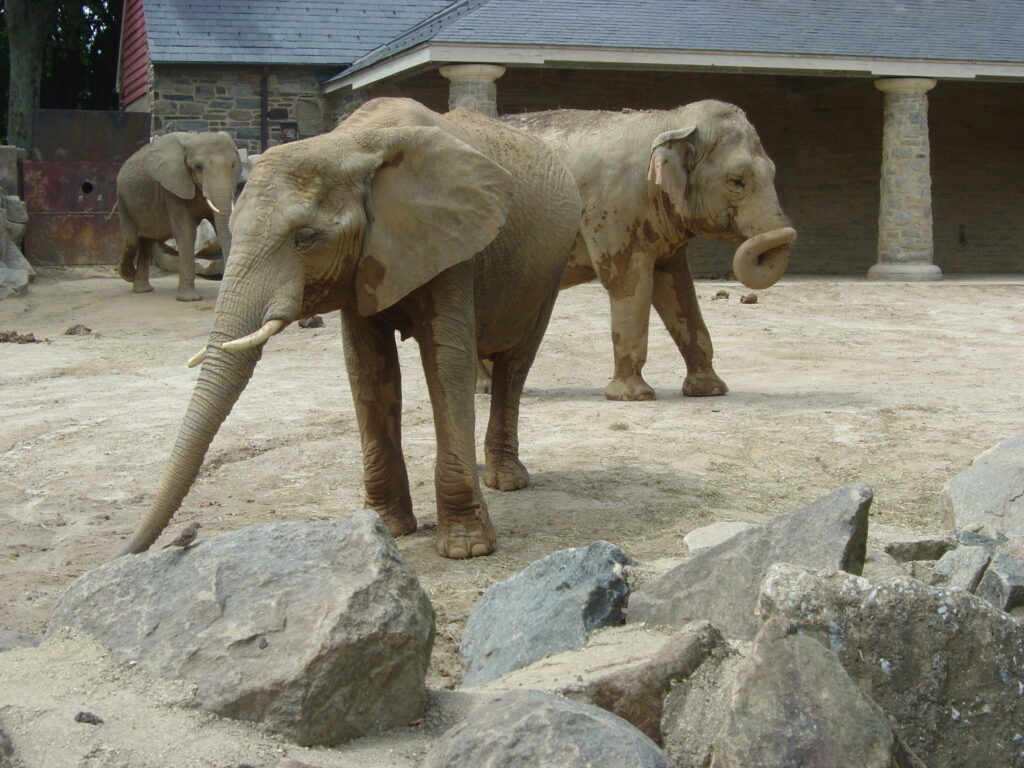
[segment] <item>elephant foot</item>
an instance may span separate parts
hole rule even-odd
[[[605,388],[606,399],[617,401],[640,401],[656,399],[655,392],[638,373],[625,378],[613,378]]]
[[[726,394],[729,390],[725,382],[717,376],[713,370],[709,369],[705,371],[688,373],[683,383],[682,392],[684,396],[697,397],[720,396]]]
[[[439,511],[438,518],[437,551],[441,556],[453,559],[464,559],[491,554],[496,548],[496,532],[485,508],[475,513],[458,515]]]
[[[176,295],[176,301],[189,302],[201,300],[201,296],[197,290],[194,288],[178,288]]]
[[[133,293],[148,293],[154,290],[152,286],[147,282],[143,283],[133,283]]]
[[[483,475],[483,479],[486,486],[495,490],[508,491],[518,490],[527,487],[529,483],[529,473],[521,462],[516,457],[507,457],[500,460],[488,461]]]
[[[378,514],[387,527],[392,536],[396,538],[415,532],[417,529],[417,521],[413,513],[407,510],[403,510],[385,511],[377,510]]]

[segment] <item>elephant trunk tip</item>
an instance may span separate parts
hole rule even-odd
[[[788,265],[790,251],[789,246],[796,238],[796,229],[786,226],[756,235],[748,239],[737,249],[733,262],[735,276],[746,286],[753,289],[763,289],[772,286],[782,277]]]

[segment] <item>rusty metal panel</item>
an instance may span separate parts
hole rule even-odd
[[[118,218],[116,214],[108,220],[106,214],[72,213],[30,213],[30,222],[25,234],[24,249],[26,257],[33,264],[39,266],[57,266],[115,264],[120,260],[121,241]]]
[[[112,111],[67,110],[38,110],[33,113],[33,140],[32,159],[39,161],[89,161],[121,163],[137,150],[148,142],[150,134],[150,117],[148,113]]]
[[[116,200],[116,177],[121,164],[105,162],[38,162],[26,161],[22,163],[25,200],[29,212],[43,212],[110,213]]]
[[[26,232],[25,254],[31,263],[41,265],[113,264],[119,261],[120,247],[119,223],[116,213],[107,220],[116,200],[116,176],[121,164],[105,162],[39,162],[25,161],[22,166],[25,200],[29,215],[29,225]]]

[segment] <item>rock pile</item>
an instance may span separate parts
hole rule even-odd
[[[475,765],[710,767],[951,768],[958,766],[1024,766],[1024,625],[1014,615],[1023,610],[1024,540],[1020,537],[1024,434],[995,447],[945,486],[942,505],[949,532],[924,536],[868,524],[872,489],[853,484],[761,525],[719,526],[690,537],[693,554],[662,575],[650,578],[609,542],[555,553],[484,593],[466,627],[461,652],[466,673],[459,691],[425,691],[424,680],[433,634],[433,610],[375,514],[363,511],[342,522],[255,526],[183,549],[160,550],[116,561],[84,576],[62,597],[42,646],[12,650],[8,655],[52,652],[74,626],[158,678],[182,678],[194,687],[176,697],[230,718],[254,720],[299,744],[336,744],[359,734],[422,723],[423,731],[404,764],[435,768]],[[20,726],[0,735],[0,764],[16,765],[30,715],[0,693],[0,712]],[[347,746],[319,752],[310,766],[377,765],[343,760]],[[30,638],[6,638],[7,647],[31,645]],[[133,766],[164,765],[135,754]]]

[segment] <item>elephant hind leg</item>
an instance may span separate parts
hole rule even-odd
[[[153,288],[149,281],[149,273],[151,258],[155,242],[144,239],[140,239],[136,249],[137,253],[135,267],[132,280],[134,293],[145,293],[152,292]]]

